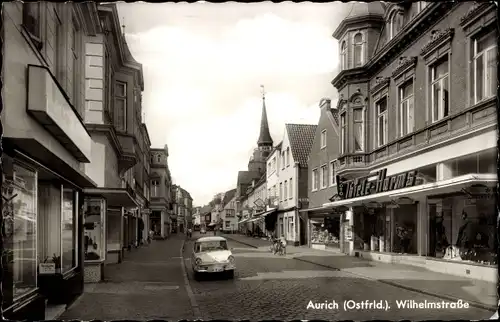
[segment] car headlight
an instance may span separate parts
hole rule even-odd
[[[200,258],[196,258],[195,263],[197,265],[201,265],[202,264],[202,260]]]
[[[234,264],[235,260],[236,259],[232,256],[230,256],[229,255],[228,260],[231,264]]]

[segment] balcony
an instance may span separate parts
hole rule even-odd
[[[336,166],[338,174],[347,171],[366,170],[381,163],[397,158],[411,152],[415,152],[424,148],[450,139],[454,137],[485,128],[491,127],[495,126],[497,121],[496,108],[496,98],[491,98],[453,115],[447,117],[414,132],[393,141],[368,153],[355,153],[345,154],[339,157]]]
[[[117,137],[121,148],[123,153],[119,157],[118,168],[119,166],[119,171],[124,172],[136,165],[139,161],[136,156],[136,151],[134,141],[134,137],[123,133],[117,133]]]
[[[92,140],[84,125],[82,120],[74,108],[70,103],[68,98],[60,86],[47,68],[42,66],[28,65],[28,98],[27,111],[50,133],[60,142],[62,146],[72,154],[74,158],[80,162],[89,163],[91,159],[91,148]]]

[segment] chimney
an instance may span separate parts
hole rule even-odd
[[[329,98],[322,98],[319,103],[320,110],[321,109],[331,109],[331,99]]]

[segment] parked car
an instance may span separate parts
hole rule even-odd
[[[207,228],[203,227],[200,229],[200,233],[202,234],[206,234],[206,229]]]
[[[227,242],[225,238],[217,236],[201,237],[194,242],[192,260],[192,267],[195,279],[199,279],[200,274],[211,273],[222,273],[226,275],[230,278],[234,278],[234,270],[236,269],[235,260],[230,249],[228,249]]]

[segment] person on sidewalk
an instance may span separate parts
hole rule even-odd
[[[281,246],[281,250],[283,255],[286,255],[286,250],[287,242],[283,234],[280,239]]]

